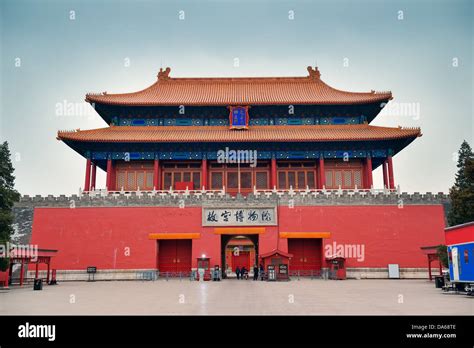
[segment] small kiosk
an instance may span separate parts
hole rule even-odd
[[[7,270],[8,274],[5,278],[5,287],[13,283],[12,274],[13,276],[13,266],[16,264],[20,264],[20,274],[19,285],[22,286],[24,282],[25,268],[29,264],[35,264],[35,280],[39,279],[39,265],[43,263],[46,265],[46,283],[50,284],[51,264],[51,258],[57,255],[58,250],[52,249],[43,249],[21,248],[15,247],[10,250],[10,256],[9,269]],[[55,274],[56,276],[55,270],[53,270],[53,276],[54,284],[56,283]]]
[[[267,281],[278,281],[289,280],[289,261],[293,255],[279,250],[273,250],[273,251],[263,254],[259,256],[260,263],[264,266],[265,272],[265,277]]]
[[[343,257],[334,257],[330,258],[327,258],[326,261],[329,271],[329,279],[340,280],[345,280],[346,278],[345,258]]]
[[[211,279],[210,266],[209,267],[210,261],[210,259],[204,255],[203,256],[197,259],[197,265],[198,265],[197,269],[196,280],[205,281],[210,281]]]

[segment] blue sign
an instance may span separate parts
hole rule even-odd
[[[232,123],[231,126],[234,127],[246,127],[246,108],[242,107],[237,107],[232,109],[232,115],[231,119]]]

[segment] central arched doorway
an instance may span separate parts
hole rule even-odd
[[[236,277],[235,270],[237,266],[240,268],[245,267],[249,272],[249,276],[253,276],[253,267],[258,261],[258,235],[223,235],[221,242],[221,252],[222,260],[223,278],[232,278]]]

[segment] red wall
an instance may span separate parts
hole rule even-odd
[[[213,233],[213,228],[205,228],[201,226],[201,207],[191,207],[183,209],[171,207],[93,207],[89,208],[36,208],[34,214],[32,244],[38,244],[39,248],[58,249],[58,255],[53,258],[53,269],[84,269],[88,266],[96,266],[100,269],[124,269],[155,268],[157,263],[157,241],[147,239],[149,233],[166,232],[182,233],[201,232],[201,239],[193,239],[193,267],[197,266],[197,258],[204,254],[209,257],[211,266],[221,264],[221,236]],[[405,206],[401,209],[396,206],[320,206],[287,208],[279,207],[279,227],[267,227],[265,233],[259,236],[259,253],[265,253],[278,247],[281,251],[288,251],[287,239],[277,239],[278,232],[331,232],[331,238],[324,241],[322,250],[329,243],[363,244],[365,248],[365,260],[361,262],[349,259],[347,263],[347,267],[386,267],[388,263],[398,263],[402,267],[426,267],[426,256],[421,252],[420,247],[436,245],[444,243],[444,214],[442,206],[418,206]],[[128,246],[131,256],[124,255]]]
[[[474,240],[474,224],[470,224],[468,225],[447,230],[445,234],[446,245],[451,245],[463,243],[473,242]]]
[[[34,214],[32,239],[31,244],[38,244],[39,248],[58,249],[58,255],[53,258],[53,268],[62,269],[83,269],[88,266],[96,266],[101,269],[125,269],[156,268],[157,246],[156,240],[148,240],[149,233],[160,232],[196,232],[196,227],[201,225],[201,208],[191,208],[181,209],[173,207],[160,208],[148,207],[98,207],[96,208],[36,208]],[[130,248],[130,256],[125,256],[126,247]]]
[[[387,267],[387,263],[397,263],[402,267],[426,267],[426,256],[421,252],[420,247],[438,245],[444,243],[444,211],[441,205],[432,206],[420,205],[405,205],[402,209],[395,206],[328,206],[296,207],[292,209],[285,207],[280,207],[280,232],[331,232],[331,238],[323,240],[323,253],[327,244],[363,244],[365,248],[365,260],[361,262],[351,259],[347,260],[346,267]]]

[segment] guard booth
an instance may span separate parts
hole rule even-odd
[[[13,266],[16,264],[20,264],[20,272],[19,285],[22,286],[24,282],[25,268],[30,264],[35,264],[35,271],[34,280],[39,279],[39,268],[40,264],[45,264],[47,269],[46,272],[46,278],[45,280],[47,284],[50,282],[51,262],[52,257],[56,256],[58,250],[54,249],[34,249],[30,247],[23,248],[19,247],[15,247],[10,250],[10,256],[8,272],[8,276],[5,277],[5,287],[8,287],[9,284],[13,284]]]
[[[292,256],[293,255],[279,250],[272,250],[274,251],[259,255],[260,263],[264,266],[265,272],[264,278],[268,281],[289,281],[289,262]]]
[[[326,260],[329,272],[329,279],[340,280],[345,280],[346,278],[346,270],[345,263],[346,259],[343,257],[335,257],[331,258],[327,258]]]
[[[201,280],[207,281],[211,280],[210,265],[210,259],[204,255],[200,258],[197,258],[197,266],[198,264],[197,271],[197,279],[195,280]]]

